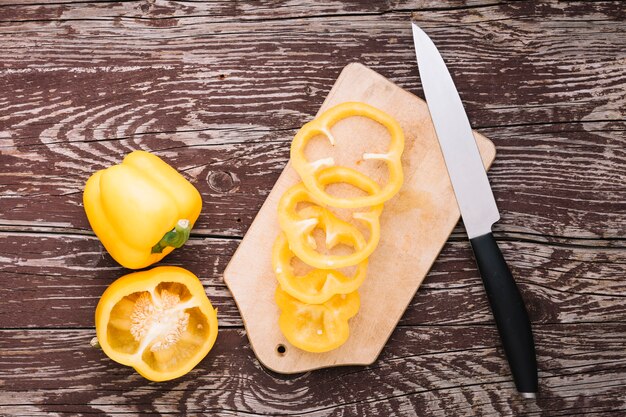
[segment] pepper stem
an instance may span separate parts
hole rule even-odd
[[[163,249],[169,246],[176,248],[180,248],[188,239],[190,234],[191,228],[190,221],[186,219],[180,219],[176,224],[174,229],[166,233],[163,237],[157,244],[153,246],[151,252],[154,253],[162,253]]]

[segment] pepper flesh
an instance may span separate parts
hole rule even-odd
[[[305,351],[317,353],[330,351],[342,345],[349,337],[348,319],[356,315],[361,304],[357,290],[349,294],[336,295],[324,303],[320,304],[307,304],[299,301],[278,287],[275,294],[275,300],[281,311],[279,319],[279,326],[283,334],[290,344]]]
[[[340,268],[352,266],[366,259],[368,254],[364,251],[366,247],[366,242],[361,233],[355,226],[336,217],[333,213],[326,209],[318,206],[312,206],[304,209],[300,212],[306,217],[294,228],[284,229],[290,247],[303,262],[312,267],[325,269],[332,268]],[[325,246],[327,253],[340,244],[352,248],[352,254],[342,254],[322,253],[317,250],[317,244],[312,234],[316,228],[323,229],[325,237]]]
[[[282,232],[276,240],[273,247],[272,264],[278,281],[282,289],[290,295],[302,302],[312,304],[322,304],[337,294],[347,294],[356,290],[364,281],[366,274],[368,262],[366,258],[358,264],[354,273],[349,277],[337,270],[331,269],[315,269],[302,276],[296,276],[291,262],[296,256],[290,249],[286,236]]]
[[[375,249],[380,238],[380,227],[379,218],[383,208],[382,204],[372,207],[367,211],[353,213],[352,217],[364,223],[370,233],[366,244],[361,233],[355,226],[338,218],[325,208],[315,205],[300,211],[296,210],[299,203],[311,203],[315,204],[315,200],[310,194],[303,183],[299,183],[287,190],[280,199],[278,209],[278,216],[281,229],[285,232],[291,248],[301,260],[311,266],[318,268],[338,268],[355,265],[366,259]],[[319,179],[322,184],[340,178],[345,182],[372,194],[376,192],[379,188],[375,182],[357,171],[349,171],[342,167],[333,167],[321,173]],[[314,240],[311,234],[314,229],[320,227],[326,231],[326,245],[328,250],[339,243],[347,244],[355,249],[353,253],[346,255],[324,255],[315,250],[312,244]]]
[[[156,156],[144,151],[134,151],[126,156],[122,163],[94,173],[87,181],[83,197],[84,206],[90,225],[106,249],[117,262],[130,269],[140,269],[159,261],[176,247],[180,247],[186,240],[201,211],[202,201],[198,190],[173,168]]]
[[[131,273],[120,278],[108,287],[102,296],[96,309],[95,320],[97,339],[105,354],[115,361],[124,365],[133,367],[139,374],[152,381],[164,381],[179,377],[190,371],[203,359],[213,346],[217,336],[218,326],[216,313],[207,297],[202,284],[196,276],[183,268],[167,266],[162,266],[146,271]]]
[[[403,174],[401,158],[404,147],[404,134],[398,122],[387,114],[376,108],[360,102],[345,102],[329,109],[313,120],[305,124],[298,132],[292,141],[290,157],[292,165],[313,197],[318,201],[323,204],[339,208],[357,208],[378,205],[392,198],[402,186],[403,180]],[[372,195],[352,197],[337,197],[326,192],[325,185],[320,184],[319,178],[316,174],[325,167],[334,166],[333,158],[325,158],[311,162],[307,160],[304,151],[307,144],[312,138],[318,135],[324,135],[334,147],[335,140],[330,130],[333,125],[343,119],[352,116],[363,116],[375,121],[384,126],[390,134],[390,144],[386,153],[363,153],[363,160],[379,159],[386,163],[389,174],[387,182],[379,191]],[[346,167],[347,170],[358,171]]]

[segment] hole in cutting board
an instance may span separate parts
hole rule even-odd
[[[282,344],[278,344],[276,348],[276,351],[279,356],[284,356],[286,353],[286,346]]]

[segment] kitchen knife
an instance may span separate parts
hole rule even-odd
[[[491,227],[500,217],[479,151],[472,133],[471,127],[460,98],[446,65],[433,42],[416,24],[412,23],[413,35],[420,77],[428,106],[463,220],[476,260],[517,389],[524,397],[534,398],[538,389],[538,379],[535,349],[530,321],[522,298],[511,273],[491,231]]]

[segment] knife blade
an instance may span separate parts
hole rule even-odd
[[[538,390],[538,382],[536,356],[532,330],[525,305],[514,279],[491,231],[492,226],[500,217],[481,157],[460,97],[444,61],[435,45],[422,29],[412,22],[413,37],[421,81],[428,106],[461,214],[477,263],[517,390],[525,397],[534,398]]]

